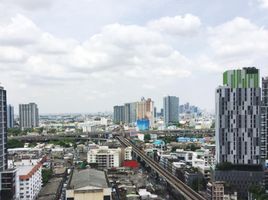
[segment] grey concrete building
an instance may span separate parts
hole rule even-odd
[[[225,72],[223,76],[223,86],[219,86],[216,90],[216,155],[217,163],[228,162],[235,164],[260,164],[260,150],[261,114],[260,110],[261,106],[261,89],[259,86],[259,70],[255,68],[244,68],[241,70],[230,70]]]
[[[19,111],[20,125],[21,129],[30,128],[34,128],[39,126],[39,111],[38,107],[36,103],[31,103],[27,104],[20,104],[19,107]]]
[[[124,122],[128,124],[134,124],[136,121],[137,120],[136,115],[137,115],[136,112],[137,102],[132,102],[134,103],[125,103],[124,108],[125,113],[124,114],[125,119]]]
[[[7,154],[8,156],[7,149],[7,95],[6,91],[1,85],[0,88],[0,199],[10,200],[14,200],[16,197],[16,189],[15,184],[16,170],[12,169],[11,170],[7,170]]]
[[[262,79],[262,98],[261,115],[261,157],[263,161],[266,159],[267,159],[268,153],[268,77]]]
[[[118,124],[126,122],[125,121],[125,106],[114,106],[113,119],[114,123]]]
[[[7,122],[6,124],[7,120],[7,96],[6,91],[1,85],[0,88],[0,172],[3,172],[6,168],[7,170]]]
[[[7,108],[7,128],[14,128],[14,107],[10,105],[8,105]]]
[[[165,96],[163,100],[164,118],[165,125],[168,126],[169,124],[178,123],[179,121],[179,98],[174,96]]]
[[[248,170],[242,171],[233,170],[225,171],[218,171],[220,170],[215,171],[214,178],[217,181],[223,181],[227,183],[233,189],[238,192],[238,199],[242,199],[244,200],[248,199],[248,194],[249,190],[252,185],[262,185],[262,182],[264,175],[263,171],[261,169],[258,171],[246,171]]]
[[[223,181],[229,184],[238,191],[238,199],[248,199],[248,193],[250,186],[263,184],[264,174],[261,163],[261,89],[259,85],[259,70],[253,67],[234,70],[230,70],[223,73],[223,86],[219,86],[216,90],[216,157],[217,165],[214,177],[214,181]]]

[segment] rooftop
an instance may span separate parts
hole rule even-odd
[[[23,175],[27,175],[29,172],[30,174],[30,172],[34,167],[34,165],[30,166],[32,165],[29,165],[25,166],[18,166],[17,169],[17,173],[19,176]]]
[[[58,193],[58,191],[60,187],[61,183],[63,179],[61,178],[52,178],[46,185],[46,186],[42,188],[39,194],[39,198],[38,200],[42,197],[47,197],[45,198],[44,199],[48,198],[49,196],[52,200]]]
[[[108,188],[106,177],[104,172],[93,169],[86,169],[84,170],[75,170],[73,173],[71,182],[69,188],[75,189],[79,189],[85,187],[89,187],[87,186],[94,188],[94,187],[101,188]]]

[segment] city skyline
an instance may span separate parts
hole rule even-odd
[[[0,68],[3,73],[0,74],[0,82],[9,91],[8,102],[14,106],[20,103],[34,101],[47,113],[76,113],[83,112],[112,111],[112,106],[125,102],[130,102],[143,96],[151,97],[156,103],[156,107],[161,107],[163,96],[170,95],[179,96],[182,102],[188,102],[214,112],[214,86],[220,82],[221,73],[226,69],[254,66],[259,68],[262,76],[268,75],[267,63],[268,35],[266,14],[268,5],[265,0],[232,1],[216,2],[204,1],[200,2],[175,0],[149,2],[144,0],[120,2],[116,0],[109,1],[81,0],[79,4],[72,2],[67,3],[61,0],[53,1],[20,1],[16,0],[8,1],[0,2]],[[205,8],[209,12],[202,12]],[[198,83],[199,90],[195,89]]]

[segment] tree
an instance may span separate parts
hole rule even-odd
[[[192,151],[197,151],[195,150],[199,149],[201,148],[194,144],[190,144],[188,145],[187,145],[186,149],[188,149]]]
[[[151,140],[151,138],[150,134],[145,134],[144,136],[144,140],[147,141]]]
[[[10,148],[19,148],[24,147],[24,143],[18,140],[14,139],[9,139],[7,143],[7,147]]]
[[[265,194],[265,191],[263,187],[259,185],[251,185],[249,189],[249,192],[252,193],[252,197],[257,200],[262,200],[267,199],[266,196],[267,198],[267,194]]]
[[[42,127],[38,128],[37,127],[37,131],[39,134],[43,133],[44,128]]]
[[[52,169],[42,169],[42,175],[43,185],[46,185],[51,177],[52,177],[53,173]]]
[[[192,189],[197,192],[205,189],[206,187],[206,180],[203,178],[197,177],[199,178],[195,178],[192,183],[191,186]]]

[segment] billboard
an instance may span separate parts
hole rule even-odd
[[[144,131],[149,130],[149,120],[147,119],[140,119],[142,120],[137,120],[137,127],[139,131]]]

